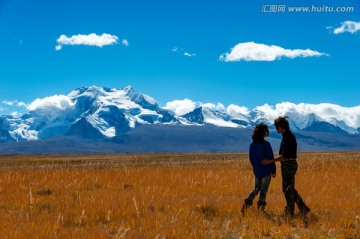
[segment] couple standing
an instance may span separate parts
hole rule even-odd
[[[252,134],[252,138],[253,142],[250,144],[249,155],[250,161],[252,165],[255,176],[255,188],[250,193],[247,199],[245,199],[244,204],[241,210],[242,214],[244,214],[247,208],[252,205],[253,200],[258,193],[260,193],[259,200],[257,204],[259,209],[263,211],[266,205],[266,196],[271,179],[276,177],[276,169],[275,162],[281,161],[282,187],[286,200],[285,215],[290,217],[294,217],[295,203],[296,203],[299,209],[299,214],[302,216],[306,216],[310,209],[308,208],[295,188],[295,176],[298,166],[296,159],[297,155],[297,144],[295,136],[290,130],[289,123],[286,116],[275,119],[274,124],[278,133],[283,134],[278,157],[274,158],[273,152],[270,143],[264,139],[269,135],[268,125],[261,123],[256,126]]]

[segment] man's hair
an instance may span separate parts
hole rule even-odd
[[[258,123],[260,124],[257,124],[253,131],[252,136],[252,140],[255,142],[261,142],[265,139],[264,138],[266,131],[267,133],[269,132],[268,127],[267,125],[263,123]]]
[[[280,116],[282,117],[277,117],[279,118],[275,119],[274,124],[276,128],[280,127],[286,130],[286,131],[290,130],[290,128],[289,123],[287,119],[289,117],[285,116]]]

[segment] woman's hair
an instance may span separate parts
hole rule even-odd
[[[282,117],[277,117],[279,118],[275,119],[274,124],[276,128],[280,127],[286,130],[287,131],[289,131],[290,130],[289,123],[287,119],[289,117],[285,116],[280,116]]]
[[[252,136],[252,140],[255,142],[260,142],[264,140],[265,134],[265,133],[269,133],[268,126],[266,124],[262,123],[258,124],[257,124],[253,131]]]

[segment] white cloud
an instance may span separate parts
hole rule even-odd
[[[290,119],[302,118],[302,116],[307,115],[314,114],[318,117],[330,123],[335,123],[341,121],[345,122],[349,126],[356,128],[360,127],[360,106],[352,107],[343,107],[338,105],[326,103],[318,104],[306,104],[304,103],[296,104],[288,102],[283,102],[272,106],[265,104],[266,105],[256,107],[254,110],[262,113],[263,116],[273,122],[273,120],[279,116],[288,115]],[[303,125],[297,125],[301,128]]]
[[[233,61],[273,61],[279,59],[283,57],[291,58],[302,57],[327,56],[327,54],[312,50],[308,49],[303,50],[301,49],[285,49],[281,47],[273,45],[268,45],[251,42],[246,42],[244,43],[240,43],[231,49],[231,52],[222,54],[219,58],[222,61],[228,62]]]
[[[117,44],[118,38],[117,36],[104,33],[101,35],[96,35],[95,33],[91,33],[93,34],[85,35],[80,34],[69,37],[65,35],[61,35],[57,40],[58,45],[54,48],[57,50],[61,50],[64,44],[65,45],[84,45],[102,47],[108,45]]]
[[[22,114],[16,111],[13,112],[12,111],[10,115],[16,118],[23,116],[22,115]]]
[[[27,107],[27,105],[23,102],[20,101],[20,102],[17,100],[10,101],[6,100],[3,100],[2,103],[3,104],[10,106],[14,106],[16,105],[18,107]]]
[[[3,104],[10,106],[12,106],[17,103],[17,100],[11,101],[3,100],[2,103]]]
[[[228,114],[232,115],[236,115],[240,114],[242,115],[246,115],[250,113],[248,108],[243,106],[233,105],[235,104],[231,104],[227,107],[226,112],[227,110]]]
[[[129,43],[127,39],[123,39],[122,41],[122,45],[127,46],[129,46]]]
[[[205,103],[200,105],[202,106],[202,107],[211,109],[215,109],[216,107],[216,105],[212,103]]]
[[[188,99],[183,99],[185,100],[175,100],[167,103],[165,107],[164,108],[172,111],[177,115],[183,115],[188,113],[192,111],[196,108],[198,104]]]
[[[175,100],[167,103],[165,107],[164,108],[172,111],[177,115],[183,115],[192,111],[196,108],[201,107],[209,109],[215,111],[226,113],[237,118],[243,118],[250,113],[248,108],[241,106],[231,104],[227,107],[220,103],[215,104],[213,103],[207,103],[195,102],[191,100],[187,99],[183,99],[185,100]]]
[[[215,108],[217,111],[224,112],[226,111],[226,109],[224,105],[220,103],[217,103],[216,108]]]
[[[222,117],[221,113],[228,114],[233,119],[245,120],[246,121],[252,118],[251,112],[256,112],[256,117],[253,121],[266,119],[267,123],[272,124],[277,117],[287,115],[291,124],[291,127],[295,126],[299,129],[302,129],[306,127],[313,114],[317,118],[338,126],[350,133],[354,133],[354,129],[360,128],[360,106],[352,107],[343,107],[338,105],[326,103],[318,104],[308,104],[304,103],[296,104],[289,102],[285,102],[279,103],[274,106],[267,104],[260,106],[258,106],[251,110],[245,107],[232,104],[226,107],[222,104],[194,102],[188,99],[183,100],[177,100],[167,103],[165,108],[174,112],[178,115],[183,115],[190,112],[199,107],[203,107],[203,112],[208,123],[219,124],[211,121]],[[228,119],[222,118],[226,121]]]
[[[39,98],[30,103],[27,107],[27,109],[31,111],[38,110],[50,111],[53,110],[64,110],[68,108],[71,108],[75,103],[71,101],[72,100],[68,97],[64,95],[55,95],[53,96],[47,97],[40,99]]]
[[[27,109],[27,104],[23,102],[17,102],[17,106],[20,107],[26,107]]]
[[[349,21],[346,21],[342,22],[340,27],[334,29],[333,32],[335,34],[339,34],[347,32],[354,34],[355,33],[358,31],[360,31],[360,22]],[[332,25],[326,28],[329,29],[333,29]]]
[[[184,52],[184,55],[189,57],[193,57],[197,55],[193,53]]]
[[[216,105],[213,103],[205,103],[203,104],[199,104],[204,108],[209,108],[209,109],[221,112],[226,112],[226,109],[224,105],[220,103],[217,103]]]
[[[184,50],[183,48],[174,47],[170,50],[175,53],[176,52],[180,52],[178,53],[188,57],[193,57],[197,55],[198,54],[193,53],[189,53],[189,52]]]

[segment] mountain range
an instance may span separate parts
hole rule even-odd
[[[186,106],[186,101],[178,101],[176,108],[172,103],[164,107],[160,107],[155,99],[145,94],[135,92],[131,86],[120,89],[91,86],[75,89],[67,95],[57,95],[35,100],[27,106],[28,112],[19,117],[4,115],[0,117],[0,154],[23,154],[34,153],[38,154],[55,153],[122,153],[169,152],[226,152],[247,151],[252,130],[257,123],[262,122],[266,123],[270,126],[271,134],[268,140],[277,148],[281,137],[274,131],[273,120],[280,115],[287,115],[292,129],[298,138],[300,151],[360,150],[360,108],[353,108],[351,112],[344,111],[342,107],[336,105],[326,104],[315,105],[284,103],[280,104],[275,107],[267,105],[257,107],[252,110],[236,105],[225,107],[221,104],[204,104],[192,102]]]

